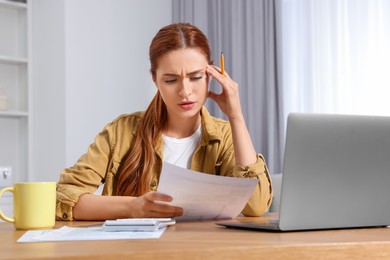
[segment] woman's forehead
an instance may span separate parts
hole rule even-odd
[[[171,51],[159,58],[157,65],[157,70],[159,75],[170,74],[174,74],[178,75],[192,73],[199,71],[204,70],[208,64],[206,56],[202,52],[197,49],[191,48],[180,49]]]

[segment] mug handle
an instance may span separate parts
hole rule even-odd
[[[16,219],[5,216],[1,209],[0,210],[0,218],[4,220],[5,221],[13,223],[16,221],[14,220]],[[12,187],[7,187],[0,190],[0,198],[1,198],[4,192],[8,191],[13,193],[14,192],[14,188]]]

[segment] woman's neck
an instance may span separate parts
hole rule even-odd
[[[192,135],[198,128],[201,122],[201,118],[200,114],[197,116],[192,118],[177,120],[170,120],[168,117],[168,121],[167,128],[162,132],[166,135],[170,137],[177,138],[184,138]]]

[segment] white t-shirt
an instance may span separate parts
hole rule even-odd
[[[179,139],[166,136],[167,135],[162,135],[164,148],[163,151],[163,155],[164,161],[175,165],[184,168],[191,169],[191,163],[192,157],[194,153],[200,142],[201,134],[201,124],[198,128],[194,133],[194,134],[188,137]]]

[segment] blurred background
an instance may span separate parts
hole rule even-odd
[[[30,0],[19,2],[0,0],[0,75],[1,95],[7,97],[8,106],[0,111],[0,166],[12,167],[14,181],[58,181],[60,170],[74,164],[105,125],[121,114],[145,109],[156,91],[149,73],[148,49],[152,38],[160,28],[173,22],[190,22],[197,26],[208,36],[214,55],[215,64],[219,65],[218,55],[223,50],[225,57],[225,68],[238,84],[243,112],[257,151],[265,156],[272,174],[282,173],[285,130],[287,115],[293,112],[364,114],[390,116],[389,96],[390,78],[388,70],[390,66],[390,1],[379,0],[169,0]],[[216,105],[208,101],[207,106],[214,116],[225,117]],[[212,89],[219,91],[219,86],[212,81]]]

